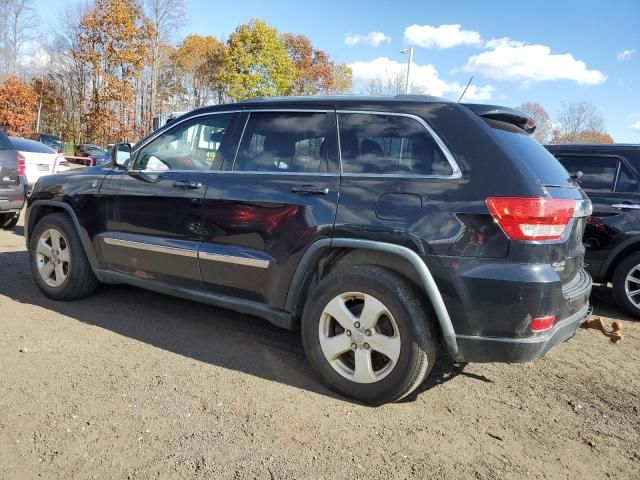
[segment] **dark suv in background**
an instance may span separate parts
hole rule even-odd
[[[26,167],[25,158],[17,151],[9,138],[4,132],[0,130],[0,228],[5,229],[13,228],[17,224],[20,212],[25,203],[26,171]]]
[[[588,219],[583,241],[586,247],[586,261],[588,270],[596,282],[605,284],[611,282],[613,286],[613,293],[618,304],[633,316],[640,318],[640,145],[615,144],[611,145],[547,145],[549,150],[577,180],[593,203],[593,214]]]
[[[332,389],[367,403],[395,402],[419,386],[432,368],[440,344],[455,361],[510,362],[535,360],[555,345],[571,337],[588,314],[591,279],[583,268],[582,235],[591,204],[558,162],[526,133],[533,128],[531,120],[515,110],[496,106],[452,103],[438,98],[401,96],[394,98],[342,97],[287,97],[208,107],[185,114],[132,147],[123,143],[112,148],[113,164],[40,179],[30,197],[25,228],[33,276],[41,289],[52,298],[64,300],[90,295],[99,282],[128,284],[261,316],[284,329],[300,329],[304,347],[312,366]]]

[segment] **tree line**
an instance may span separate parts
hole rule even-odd
[[[25,135],[35,130],[60,134],[63,139],[77,143],[93,142],[103,145],[121,140],[138,140],[150,131],[153,117],[171,112],[190,110],[204,105],[237,101],[259,96],[333,94],[347,93],[352,90],[352,72],[348,65],[336,62],[324,51],[315,47],[305,35],[290,33],[281,33],[259,18],[240,25],[223,41],[213,36],[190,34],[178,42],[177,37],[186,17],[185,0],[96,0],[87,7],[79,6],[67,9],[55,37],[37,57],[21,64],[21,49],[36,38],[35,15],[31,0],[0,0],[4,34],[0,40],[0,127],[14,135]]]
[[[237,101],[260,96],[334,94],[349,93],[353,90],[352,71],[348,65],[334,61],[304,35],[279,32],[262,20],[256,19],[238,26],[225,41],[212,36],[193,34],[177,39],[187,17],[185,0],[95,0],[65,9],[53,37],[45,41],[32,0],[0,0],[0,128],[13,135],[25,136],[34,131],[59,134],[66,142],[107,144],[119,141],[136,141],[151,131],[153,118],[170,112],[187,111],[204,105]],[[542,143],[613,142],[600,111],[588,101],[564,104],[554,122],[540,104],[529,102],[516,107],[533,117],[538,127],[533,136]],[[366,86],[365,91],[371,94],[395,94],[405,92],[405,73],[380,75]],[[29,44],[39,46],[33,54],[27,54]],[[412,93],[430,93],[414,85]]]

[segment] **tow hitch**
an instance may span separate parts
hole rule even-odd
[[[609,338],[611,343],[615,344],[622,340],[623,336],[621,330],[621,326],[619,322],[613,321],[610,329],[606,329],[600,317],[591,317],[580,325],[580,329],[592,329],[600,331],[603,335]]]

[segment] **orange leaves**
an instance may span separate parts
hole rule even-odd
[[[79,48],[73,53],[77,58],[88,65],[90,72],[90,101],[87,116],[87,136],[101,143],[106,143],[114,138],[121,140],[135,137],[135,87],[148,56],[153,30],[151,23],[144,15],[140,3],[136,0],[96,0],[94,6],[82,17],[78,37]]]
[[[27,85],[19,81],[17,77],[11,76],[0,87],[0,126],[8,135],[24,136],[32,132],[32,128],[36,117],[35,109],[37,100],[37,96],[35,91]]]

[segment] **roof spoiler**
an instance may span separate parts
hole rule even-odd
[[[479,104],[472,104],[464,103],[463,105],[481,117],[494,119],[512,124],[520,128],[529,134],[533,133],[536,129],[536,125],[534,121],[524,113],[514,109],[500,106]]]

